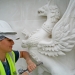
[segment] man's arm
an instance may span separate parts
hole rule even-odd
[[[25,72],[21,75],[29,75],[27,74],[29,73]]]
[[[36,64],[32,61],[28,52],[24,51],[20,51],[20,58],[24,58],[26,60],[27,66],[29,72],[33,71],[36,67]]]

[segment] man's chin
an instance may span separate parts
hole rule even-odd
[[[8,52],[11,52],[12,50],[13,49],[9,49]]]

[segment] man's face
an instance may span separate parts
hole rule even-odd
[[[10,39],[6,38],[0,41],[0,51],[2,51],[6,53],[11,51],[14,44],[14,41]]]

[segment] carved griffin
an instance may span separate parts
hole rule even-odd
[[[54,1],[52,1],[46,5],[42,7],[38,10],[38,13],[43,16],[47,16],[47,19],[42,26],[41,29],[32,35],[30,36],[29,37],[27,40],[23,40],[22,43],[22,47],[27,47],[29,50],[30,55],[38,62],[41,61],[43,62],[42,68],[43,66],[43,70],[39,71],[39,74],[37,75],[43,75],[43,72],[46,71],[52,75],[75,75],[75,68],[74,64],[75,66],[75,61],[74,57],[75,55],[74,51],[75,41],[75,20],[74,22],[75,18],[75,0],[70,0],[69,4],[64,14],[60,20],[60,15],[58,7],[52,2]],[[38,70],[40,70],[39,68]]]

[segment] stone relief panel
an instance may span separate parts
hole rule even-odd
[[[27,48],[28,48],[30,54],[33,59],[37,62],[43,62],[43,66],[42,64],[41,67],[38,68],[38,75],[43,75],[45,71],[49,73],[49,75],[75,75],[75,49],[74,51],[75,45],[75,20],[74,22],[75,18],[75,0],[70,0],[70,1],[67,8],[65,12],[62,16],[61,18],[60,15],[60,11],[58,7],[54,2],[54,0],[50,0],[50,2],[44,6],[42,6],[42,7],[38,9],[38,14],[41,16],[47,16],[47,18],[45,22],[44,22],[42,26],[39,30],[35,31],[35,33],[31,34],[30,34],[25,30],[23,30],[23,34],[25,35],[26,39],[22,41],[22,47]]]
[[[33,73],[28,74],[31,75],[65,75],[74,75],[75,73],[75,48],[74,44],[75,32],[74,28],[75,28],[74,20],[75,12],[75,1],[73,0],[56,0],[52,1],[50,0],[47,5],[46,3],[49,0],[9,0],[0,0],[0,20],[4,20],[8,22],[18,33],[21,39],[20,40],[15,42],[16,44],[13,49],[20,50],[26,50],[27,47],[29,51],[29,52],[34,60],[36,61],[36,63],[41,61],[42,63],[43,61],[43,65],[41,65],[37,67],[38,69],[37,71],[33,71]],[[24,67],[22,68],[26,69],[26,66],[25,61],[21,60],[19,60],[17,68]],[[36,12],[38,9],[38,14],[37,16],[37,12]],[[21,48],[21,44],[22,42],[22,46]],[[45,6],[42,5],[46,4]],[[39,17],[42,16],[44,17]],[[23,36],[24,33],[24,38]],[[69,6],[68,4],[69,2]],[[67,7],[67,11],[66,9]],[[22,34],[21,32],[22,30]],[[38,74],[37,72],[38,70]],[[42,6],[44,7],[41,7]]]

